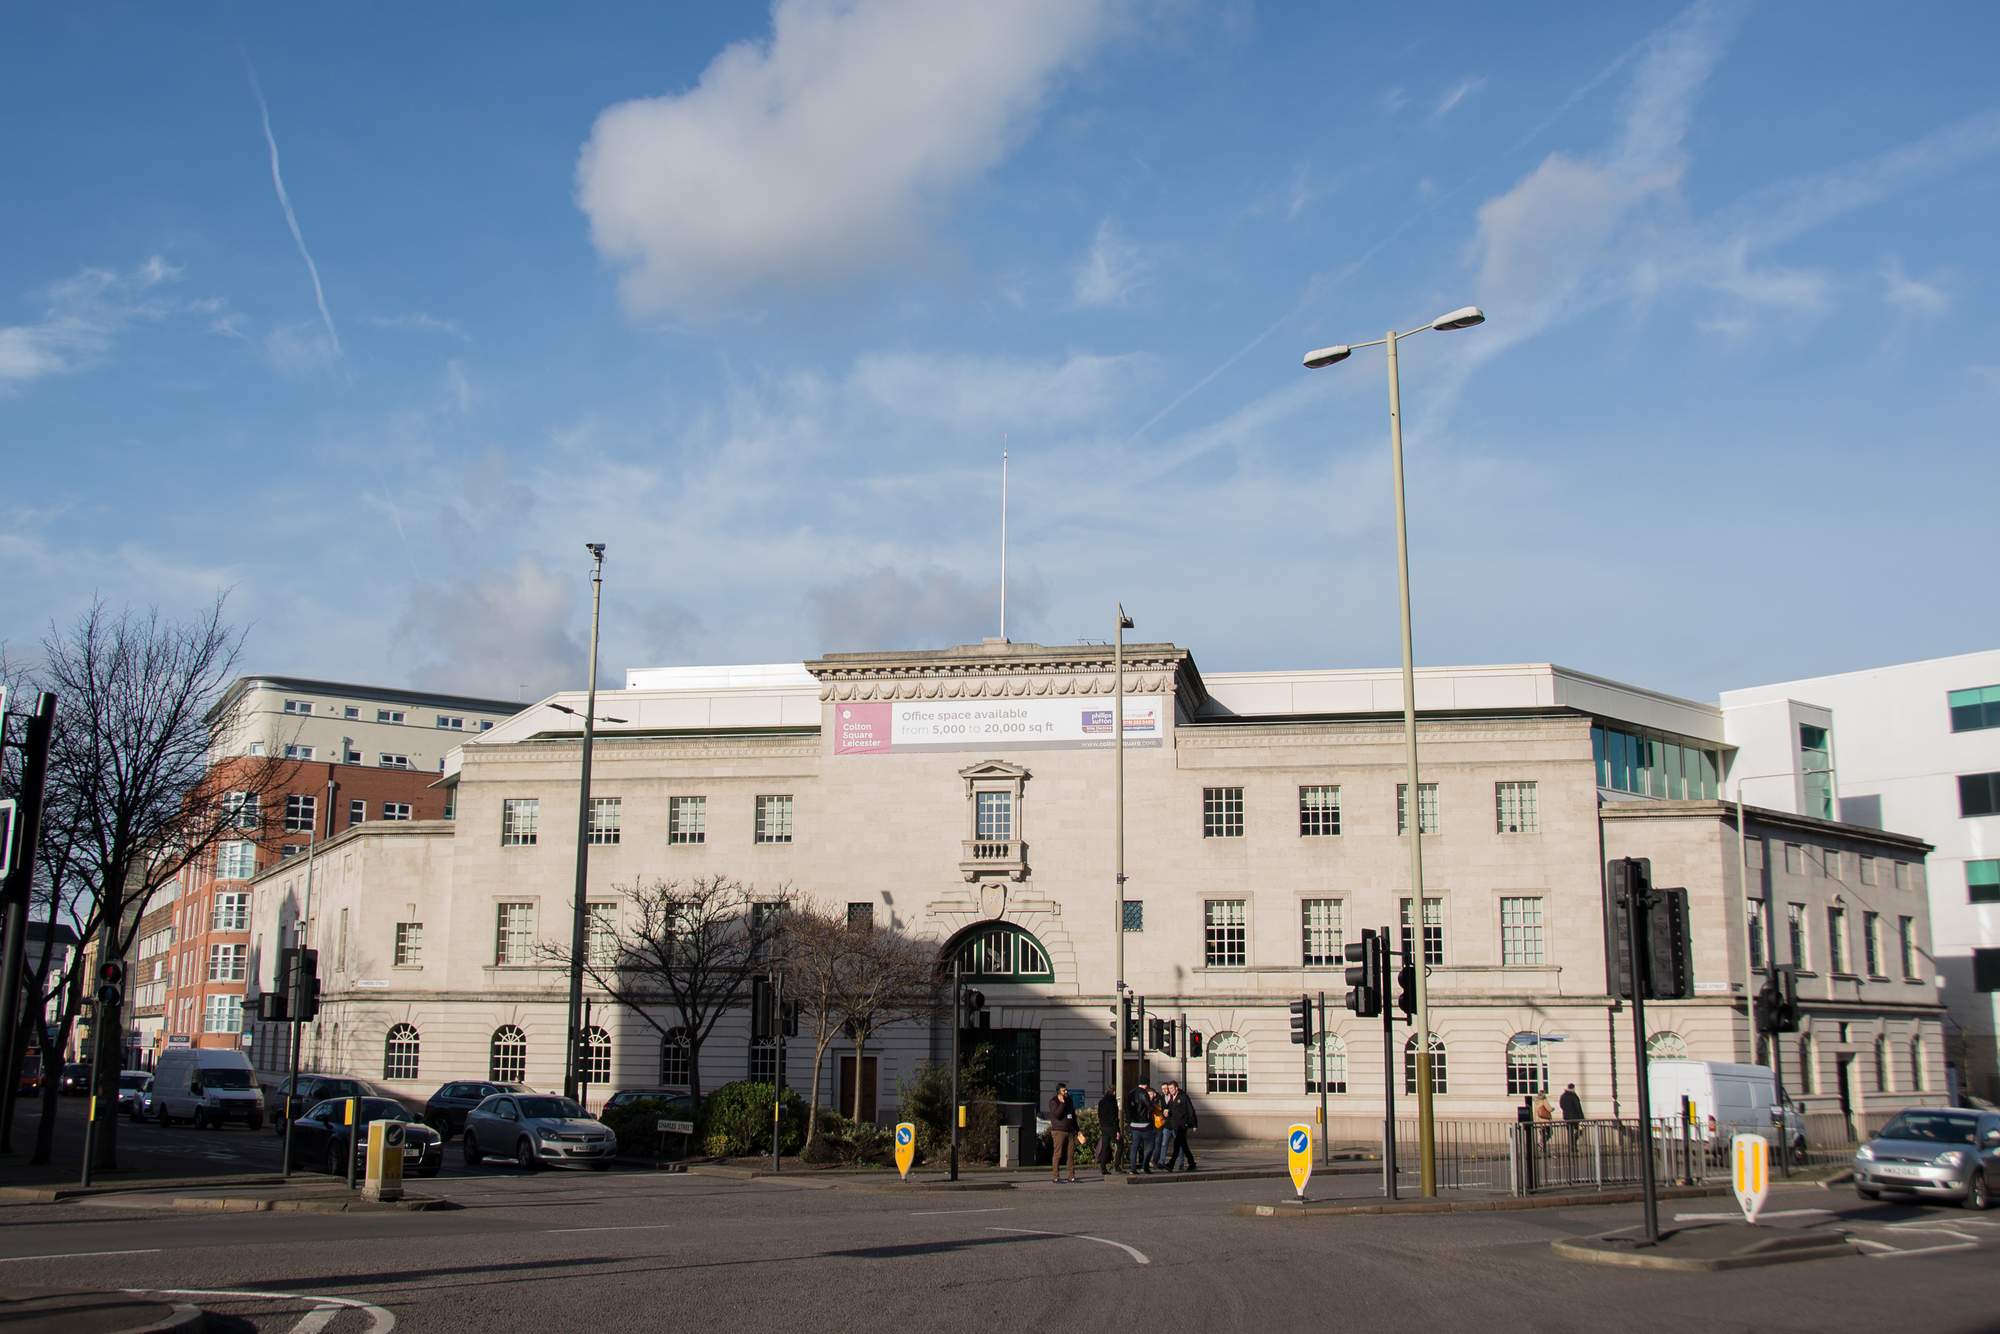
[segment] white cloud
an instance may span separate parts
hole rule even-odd
[[[1393,86],[1383,91],[1378,98],[1378,104],[1384,114],[1393,117],[1398,115],[1408,106],[1410,99],[1405,89],[1399,86]]]
[[[821,289],[908,257],[922,245],[926,225],[965,185],[1002,159],[1029,131],[1058,74],[1084,58],[1105,35],[1110,0],[1016,0],[1003,4],[894,0],[777,0],[769,41],[731,45],[712,61],[692,90],[616,104],[600,114],[579,159],[576,194],[599,252],[625,269],[620,288],[634,311],[709,310],[765,293]]]
[[[423,312],[410,312],[392,316],[373,316],[368,320],[371,325],[380,328],[438,333],[469,342],[471,338],[457,322],[432,316]]]
[[[119,332],[133,322],[162,320],[179,308],[174,303],[149,294],[154,288],[179,278],[182,269],[155,255],[125,274],[92,266],[46,288],[38,294],[44,303],[42,318],[31,323],[0,327],[0,393],[9,392],[46,376],[77,373],[93,368],[107,357]]]
[[[857,360],[849,384],[861,398],[906,422],[940,425],[964,434],[983,435],[1030,422],[1039,427],[1069,427],[1097,418],[1129,383],[1140,364],[1138,357],[1076,354],[1060,361],[1036,361],[922,354],[867,354]]]
[[[1074,270],[1072,296],[1076,305],[1084,307],[1105,307],[1127,304],[1148,281],[1152,267],[1152,257],[1149,251],[1124,239],[1110,218],[1099,222],[1090,248]]]
[[[1883,268],[1884,298],[1888,303],[1907,314],[1925,316],[1941,315],[1951,304],[1951,296],[1936,283],[1913,278],[1905,272],[1900,259],[1892,256],[1885,263]]]
[[[322,327],[310,321],[272,328],[263,339],[262,350],[266,362],[280,375],[293,379],[306,379],[322,374],[340,358],[340,347]]]
[[[1448,116],[1468,98],[1482,89],[1486,82],[1484,77],[1464,79],[1443,94],[1428,118],[1434,123]]]

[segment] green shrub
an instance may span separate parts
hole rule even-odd
[[[703,1102],[699,1127],[705,1148],[712,1156],[739,1156],[771,1152],[773,1085],[767,1082],[738,1081],[723,1085]],[[779,1123],[781,1153],[796,1154],[803,1142],[806,1118],[805,1102],[795,1089],[784,1090]]]
[[[951,1071],[948,1064],[927,1063],[917,1067],[898,1089],[902,1116],[916,1125],[918,1154],[929,1160],[942,1160],[948,1156],[953,1112],[951,1104]],[[967,1125],[960,1142],[961,1157],[979,1161],[997,1161],[999,1112],[992,1100],[993,1090],[982,1052],[975,1052],[962,1063],[960,1074],[960,1100],[967,1105]]]

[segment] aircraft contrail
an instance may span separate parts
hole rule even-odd
[[[298,250],[309,272],[319,313],[337,356],[341,353],[340,339],[325,298],[319,271],[306,243],[282,178],[279,150],[272,130],[267,103],[254,70],[245,56],[252,90],[259,106],[262,129],[269,150],[271,173],[277,197]]]

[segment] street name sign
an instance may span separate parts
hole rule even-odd
[[[659,1119],[656,1123],[656,1131],[663,1134],[674,1133],[685,1135],[691,1135],[694,1130],[694,1122],[685,1120]]]
[[[1747,1222],[1754,1224],[1768,1194],[1770,1143],[1764,1136],[1748,1133],[1738,1133],[1732,1141],[1733,1186],[1737,1200]]]
[[[915,1146],[915,1127],[913,1123],[903,1122],[897,1124],[894,1131],[895,1147],[895,1160],[900,1176],[905,1180],[914,1160]]]
[[[1312,1140],[1311,1127],[1302,1123],[1295,1123],[1288,1128],[1286,1142],[1288,1170],[1298,1196],[1301,1200],[1312,1171]]]

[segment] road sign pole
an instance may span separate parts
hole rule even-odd
[[[1383,1166],[1385,1198],[1392,1201],[1398,1198],[1396,1128],[1395,1064],[1393,1017],[1395,1010],[1388,992],[1391,956],[1389,927],[1383,926],[1375,941],[1379,964],[1378,973],[1384,979],[1381,1012],[1383,1030],[1385,1111],[1383,1141]]]
[[[358,1098],[350,1097],[345,1100],[344,1114],[348,1135],[346,1149],[345,1184],[351,1191],[355,1186],[355,1165],[357,1154],[357,1136],[359,1131]]]
[[[1322,1166],[1330,1166],[1330,1142],[1328,1116],[1328,1077],[1325,1045],[1326,1023],[1326,999],[1323,991],[1318,994],[1318,1031],[1315,1036],[1320,1060],[1319,1095],[1319,1116]]]
[[[1623,907],[1627,915],[1629,968],[1632,994],[1635,1057],[1637,1068],[1637,1093],[1640,1115],[1642,1184],[1646,1240],[1656,1244],[1659,1240],[1658,1209],[1644,1012],[1644,997],[1648,980],[1646,939],[1647,915],[1641,894],[1628,884]]]

